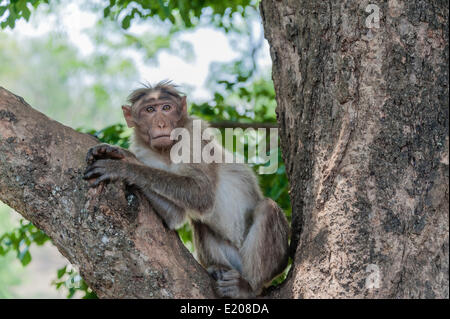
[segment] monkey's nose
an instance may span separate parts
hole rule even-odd
[[[165,127],[165,123],[162,123],[162,122],[158,124],[159,128],[164,128]]]

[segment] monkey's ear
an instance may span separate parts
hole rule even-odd
[[[185,113],[186,115],[187,111],[187,105],[186,96],[183,96],[181,102],[181,109],[182,113]]]
[[[136,126],[136,125],[133,118],[131,110],[131,106],[125,105],[123,105],[122,108],[125,119],[129,128],[132,128]]]

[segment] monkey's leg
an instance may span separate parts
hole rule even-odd
[[[274,277],[282,272],[287,265],[288,257],[288,247],[289,225],[283,212],[279,206],[272,200],[266,198],[257,205],[254,211],[253,219],[253,223],[248,232],[240,251],[243,263],[243,269],[242,274],[248,281],[255,293],[259,294],[265,284],[269,283]]]
[[[194,239],[194,244],[196,251],[197,258],[201,264],[205,267],[216,282],[215,291],[218,297],[239,298],[245,298],[254,297],[253,291],[247,281],[241,276],[242,266],[242,261],[238,249],[228,241],[223,239],[218,235],[207,225],[198,221],[191,220],[191,225],[193,229]]]

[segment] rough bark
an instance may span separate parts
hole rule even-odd
[[[293,226],[292,251],[295,256],[289,280],[274,296],[301,298],[449,298],[449,293],[448,148],[448,1],[372,1],[262,0],[261,11],[266,37],[270,43],[282,150],[290,183],[293,211]],[[380,28],[366,28],[366,8],[369,3],[376,3],[380,10]]]
[[[0,87],[0,199],[44,231],[64,256],[73,264],[79,267],[80,274],[99,297],[130,298],[203,298],[213,297],[211,282],[206,272],[183,245],[174,231],[169,231],[138,193],[119,183],[109,184],[102,189],[89,189],[87,183],[81,179],[85,166],[84,160],[87,150],[98,142],[91,136],[77,132],[50,119],[32,108],[21,98]]]

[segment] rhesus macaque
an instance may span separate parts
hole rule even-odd
[[[131,105],[121,107],[128,126],[134,129],[131,152],[108,144],[100,144],[90,149],[87,155],[88,166],[84,178],[92,181],[91,187],[95,187],[106,181],[121,180],[138,188],[170,229],[177,229],[188,219],[192,227],[197,260],[206,268],[216,282],[215,291],[219,297],[242,298],[253,297],[261,293],[263,287],[284,270],[287,264],[289,227],[284,213],[274,201],[263,197],[254,173],[246,164],[229,163],[172,163],[170,156],[170,149],[177,141],[170,138],[171,131],[176,128],[186,128],[192,133],[193,118],[187,114],[186,96],[181,96],[175,86],[166,81],[153,87],[149,86],[135,90],[128,98]]]

